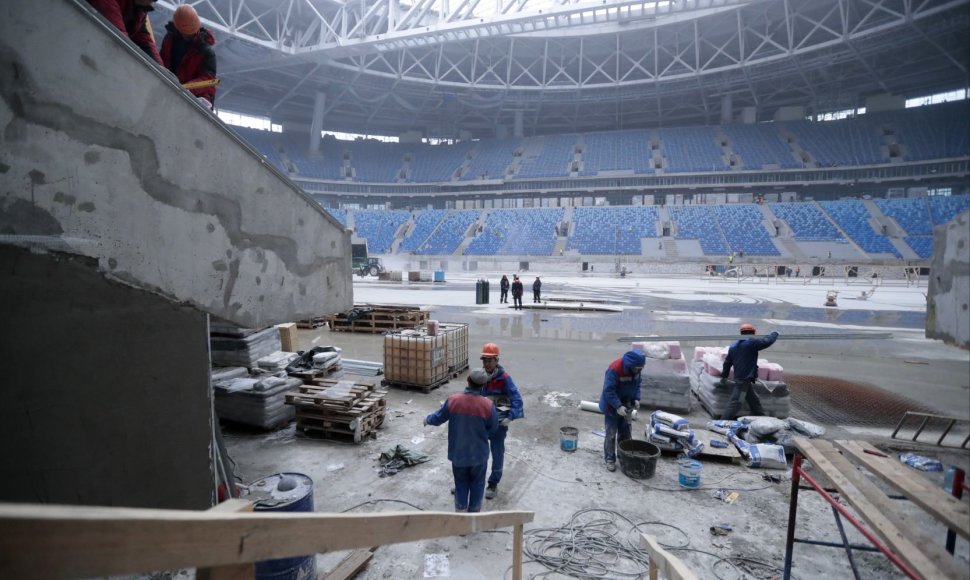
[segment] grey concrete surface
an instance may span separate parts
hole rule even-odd
[[[51,248],[96,259],[104,275],[252,328],[346,309],[352,302],[349,261],[349,234],[311,199],[265,161],[135,47],[101,19],[84,1],[35,2],[30,0],[11,0],[0,7],[0,180],[0,243]]]
[[[158,295],[107,280],[97,272],[95,260],[59,254],[40,254],[0,244],[0,271],[4,272],[0,292],[0,350],[5,364],[0,415],[0,501],[193,509],[207,509],[213,501],[213,475],[209,464],[212,435],[207,316],[190,307],[174,304]]]
[[[939,339],[964,348],[970,347],[970,278],[970,212],[965,212],[947,223],[934,229],[934,250],[928,296],[926,336]]]

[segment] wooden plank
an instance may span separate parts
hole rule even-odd
[[[513,535],[513,565],[512,563],[513,580],[521,580],[522,576],[523,552],[523,543],[524,527],[521,523],[514,526]]]
[[[847,453],[856,461],[863,465],[878,477],[904,494],[909,500],[918,505],[945,525],[965,538],[970,539],[970,507],[931,482],[913,471],[894,458],[876,456],[863,452],[866,447],[859,441],[834,441],[835,446]]]
[[[255,568],[253,563],[242,563],[206,568],[198,568],[196,576],[197,580],[253,580],[255,576]],[[233,513],[252,512],[254,508],[254,503],[243,499],[231,498],[211,508],[207,513]]]
[[[967,576],[967,571],[957,564],[953,558],[943,550],[939,543],[927,540],[917,532],[919,525],[898,512],[892,501],[871,482],[865,479],[851,463],[845,458],[827,441],[796,438],[795,443],[804,456],[812,462],[832,483],[842,496],[890,549],[924,578],[962,578]]]
[[[452,512],[393,512],[362,514],[334,514],[299,512],[222,513],[197,511],[26,504],[0,504],[0,577],[26,580],[71,577],[90,577],[194,567],[200,568],[242,563],[453,536],[525,524],[533,520],[534,512],[512,511],[456,514]]]
[[[654,536],[645,534],[641,534],[641,546],[648,551],[650,566],[649,572],[651,580],[656,579],[659,571],[667,580],[698,580],[697,576],[679,559],[661,547]]]
[[[361,549],[355,550],[341,561],[337,566],[323,577],[323,580],[349,580],[363,570],[371,559],[377,547],[371,547],[366,549]]]

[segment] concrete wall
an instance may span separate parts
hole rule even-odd
[[[46,255],[0,244],[0,351],[4,360],[3,401],[0,407],[0,501],[201,509],[211,506],[213,490],[210,451],[212,435],[207,316],[188,306],[176,305],[154,294],[105,279],[97,270],[97,260],[50,253]]]
[[[970,211],[963,213],[944,225],[934,228],[934,251],[931,264],[931,272],[927,298],[926,336],[965,348],[970,347],[970,277]]]
[[[169,78],[141,52],[94,14],[85,1],[8,0],[0,5],[0,185],[0,242],[52,248],[97,259],[97,267],[105,275],[246,326],[257,327],[348,309],[352,306],[349,239],[341,226]]]

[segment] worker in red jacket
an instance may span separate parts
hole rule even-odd
[[[191,5],[183,4],[176,9],[172,21],[166,24],[167,33],[162,43],[161,56],[165,67],[175,74],[182,84],[216,79],[216,56],[213,48],[214,38],[210,31],[202,26],[196,10]],[[210,109],[214,104],[216,86],[212,86],[190,89],[193,95],[208,102]]]
[[[109,21],[159,64],[163,64],[148,22],[147,13],[154,10],[153,6],[156,0],[88,0],[89,4],[97,10]]]

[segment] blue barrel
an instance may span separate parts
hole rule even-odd
[[[435,270],[434,273],[433,281],[436,282],[445,282],[445,272],[442,270]]]
[[[280,473],[261,479],[249,484],[249,495],[243,498],[254,502],[254,511],[289,512],[313,512],[313,480],[304,474],[294,473]],[[259,580],[314,580],[316,576],[316,555],[311,555],[255,562],[255,577]]]

